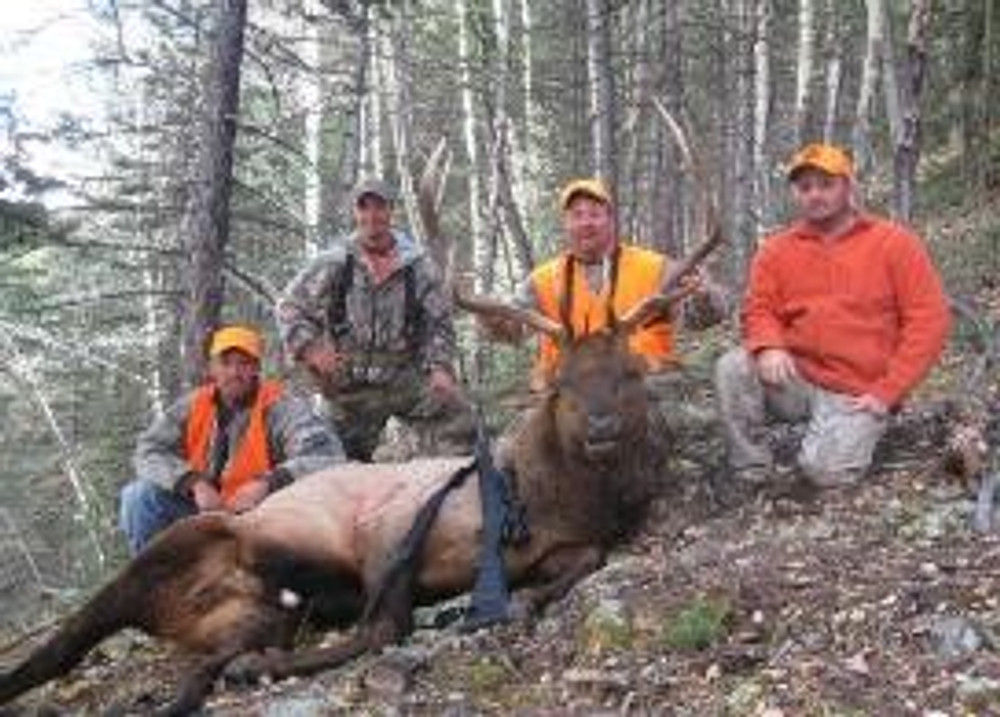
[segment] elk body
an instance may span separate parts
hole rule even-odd
[[[386,575],[394,555],[424,505],[469,459],[420,459],[400,464],[346,464],[307,477],[276,493],[254,510],[241,515],[205,514],[179,522],[166,531],[19,666],[0,676],[0,704],[72,669],[97,642],[125,627],[134,627],[200,654],[167,712],[182,713],[199,705],[224,667],[237,656],[271,647],[291,648],[292,638],[307,615],[337,626],[361,622],[355,636],[330,648],[269,653],[253,663],[253,670],[280,676],[318,671],[407,634],[413,605],[465,591],[473,585],[482,520],[477,480],[468,480],[445,497],[434,521],[427,521],[415,560]],[[529,614],[564,594],[581,577],[600,565],[608,548],[639,524],[658,463],[647,430],[646,397],[640,361],[627,353],[622,334],[604,333],[581,339],[571,347],[555,386],[544,400],[522,417],[500,461],[512,471],[514,489],[525,509],[531,536],[527,542],[505,550],[504,562],[512,586],[526,586],[514,599]]]

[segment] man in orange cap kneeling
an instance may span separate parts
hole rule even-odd
[[[906,227],[860,211],[855,204],[852,161],[842,149],[828,144],[810,144],[794,155],[787,174],[798,217],[788,228],[764,240],[753,259],[742,310],[742,345],[724,354],[716,364],[716,394],[732,472],[745,485],[770,480],[775,463],[764,432],[767,417],[808,423],[797,460],[803,478],[819,489],[855,484],[869,468],[876,445],[885,431],[887,416],[928,373],[943,348],[951,321],[941,281],[922,242]]]
[[[132,553],[138,553],[151,538],[178,519],[200,512],[216,510],[241,512],[252,508],[270,494],[302,476],[344,460],[340,441],[307,400],[288,391],[279,381],[261,379],[261,363],[265,349],[259,332],[244,326],[227,326],[214,332],[209,349],[209,380],[174,403],[139,436],[134,458],[137,479],[127,484],[121,493],[120,523]]]

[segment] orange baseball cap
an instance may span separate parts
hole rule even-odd
[[[209,357],[216,357],[228,350],[236,349],[258,360],[262,359],[264,344],[263,339],[258,332],[246,326],[233,325],[224,327],[216,331],[213,335],[209,351]]]
[[[793,181],[800,172],[808,168],[817,169],[830,175],[850,178],[854,171],[853,162],[844,150],[836,146],[822,143],[814,143],[805,146],[793,156],[787,174],[789,180]]]
[[[559,206],[564,211],[576,195],[583,194],[610,206],[612,202],[611,194],[606,184],[598,178],[578,178],[567,183],[561,191],[559,197]]]

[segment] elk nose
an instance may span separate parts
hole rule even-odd
[[[617,415],[611,414],[610,415],[588,416],[588,432],[591,439],[606,439],[616,437],[621,429],[621,420]]]

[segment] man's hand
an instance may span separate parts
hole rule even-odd
[[[847,404],[854,410],[868,412],[880,417],[888,414],[889,407],[878,398],[870,394],[862,394],[862,395],[851,397]]]
[[[224,506],[221,495],[214,485],[207,479],[200,477],[195,477],[189,488],[192,499],[196,506],[199,512],[215,511],[224,509]]]
[[[459,392],[455,379],[449,371],[440,367],[435,367],[431,369],[428,379],[428,391],[431,397],[443,403],[450,403],[457,400]]]
[[[339,352],[329,339],[323,338],[310,343],[302,353],[302,362],[314,373],[325,378],[333,377],[342,369],[346,362],[344,354]]]
[[[228,508],[231,512],[238,513],[244,512],[254,507],[262,501],[269,494],[269,483],[263,478],[257,478],[243,485],[233,496]]]
[[[778,348],[767,348],[756,354],[755,359],[757,370],[763,382],[770,385],[780,385],[788,382],[798,376],[798,372],[791,354],[786,350]]]

